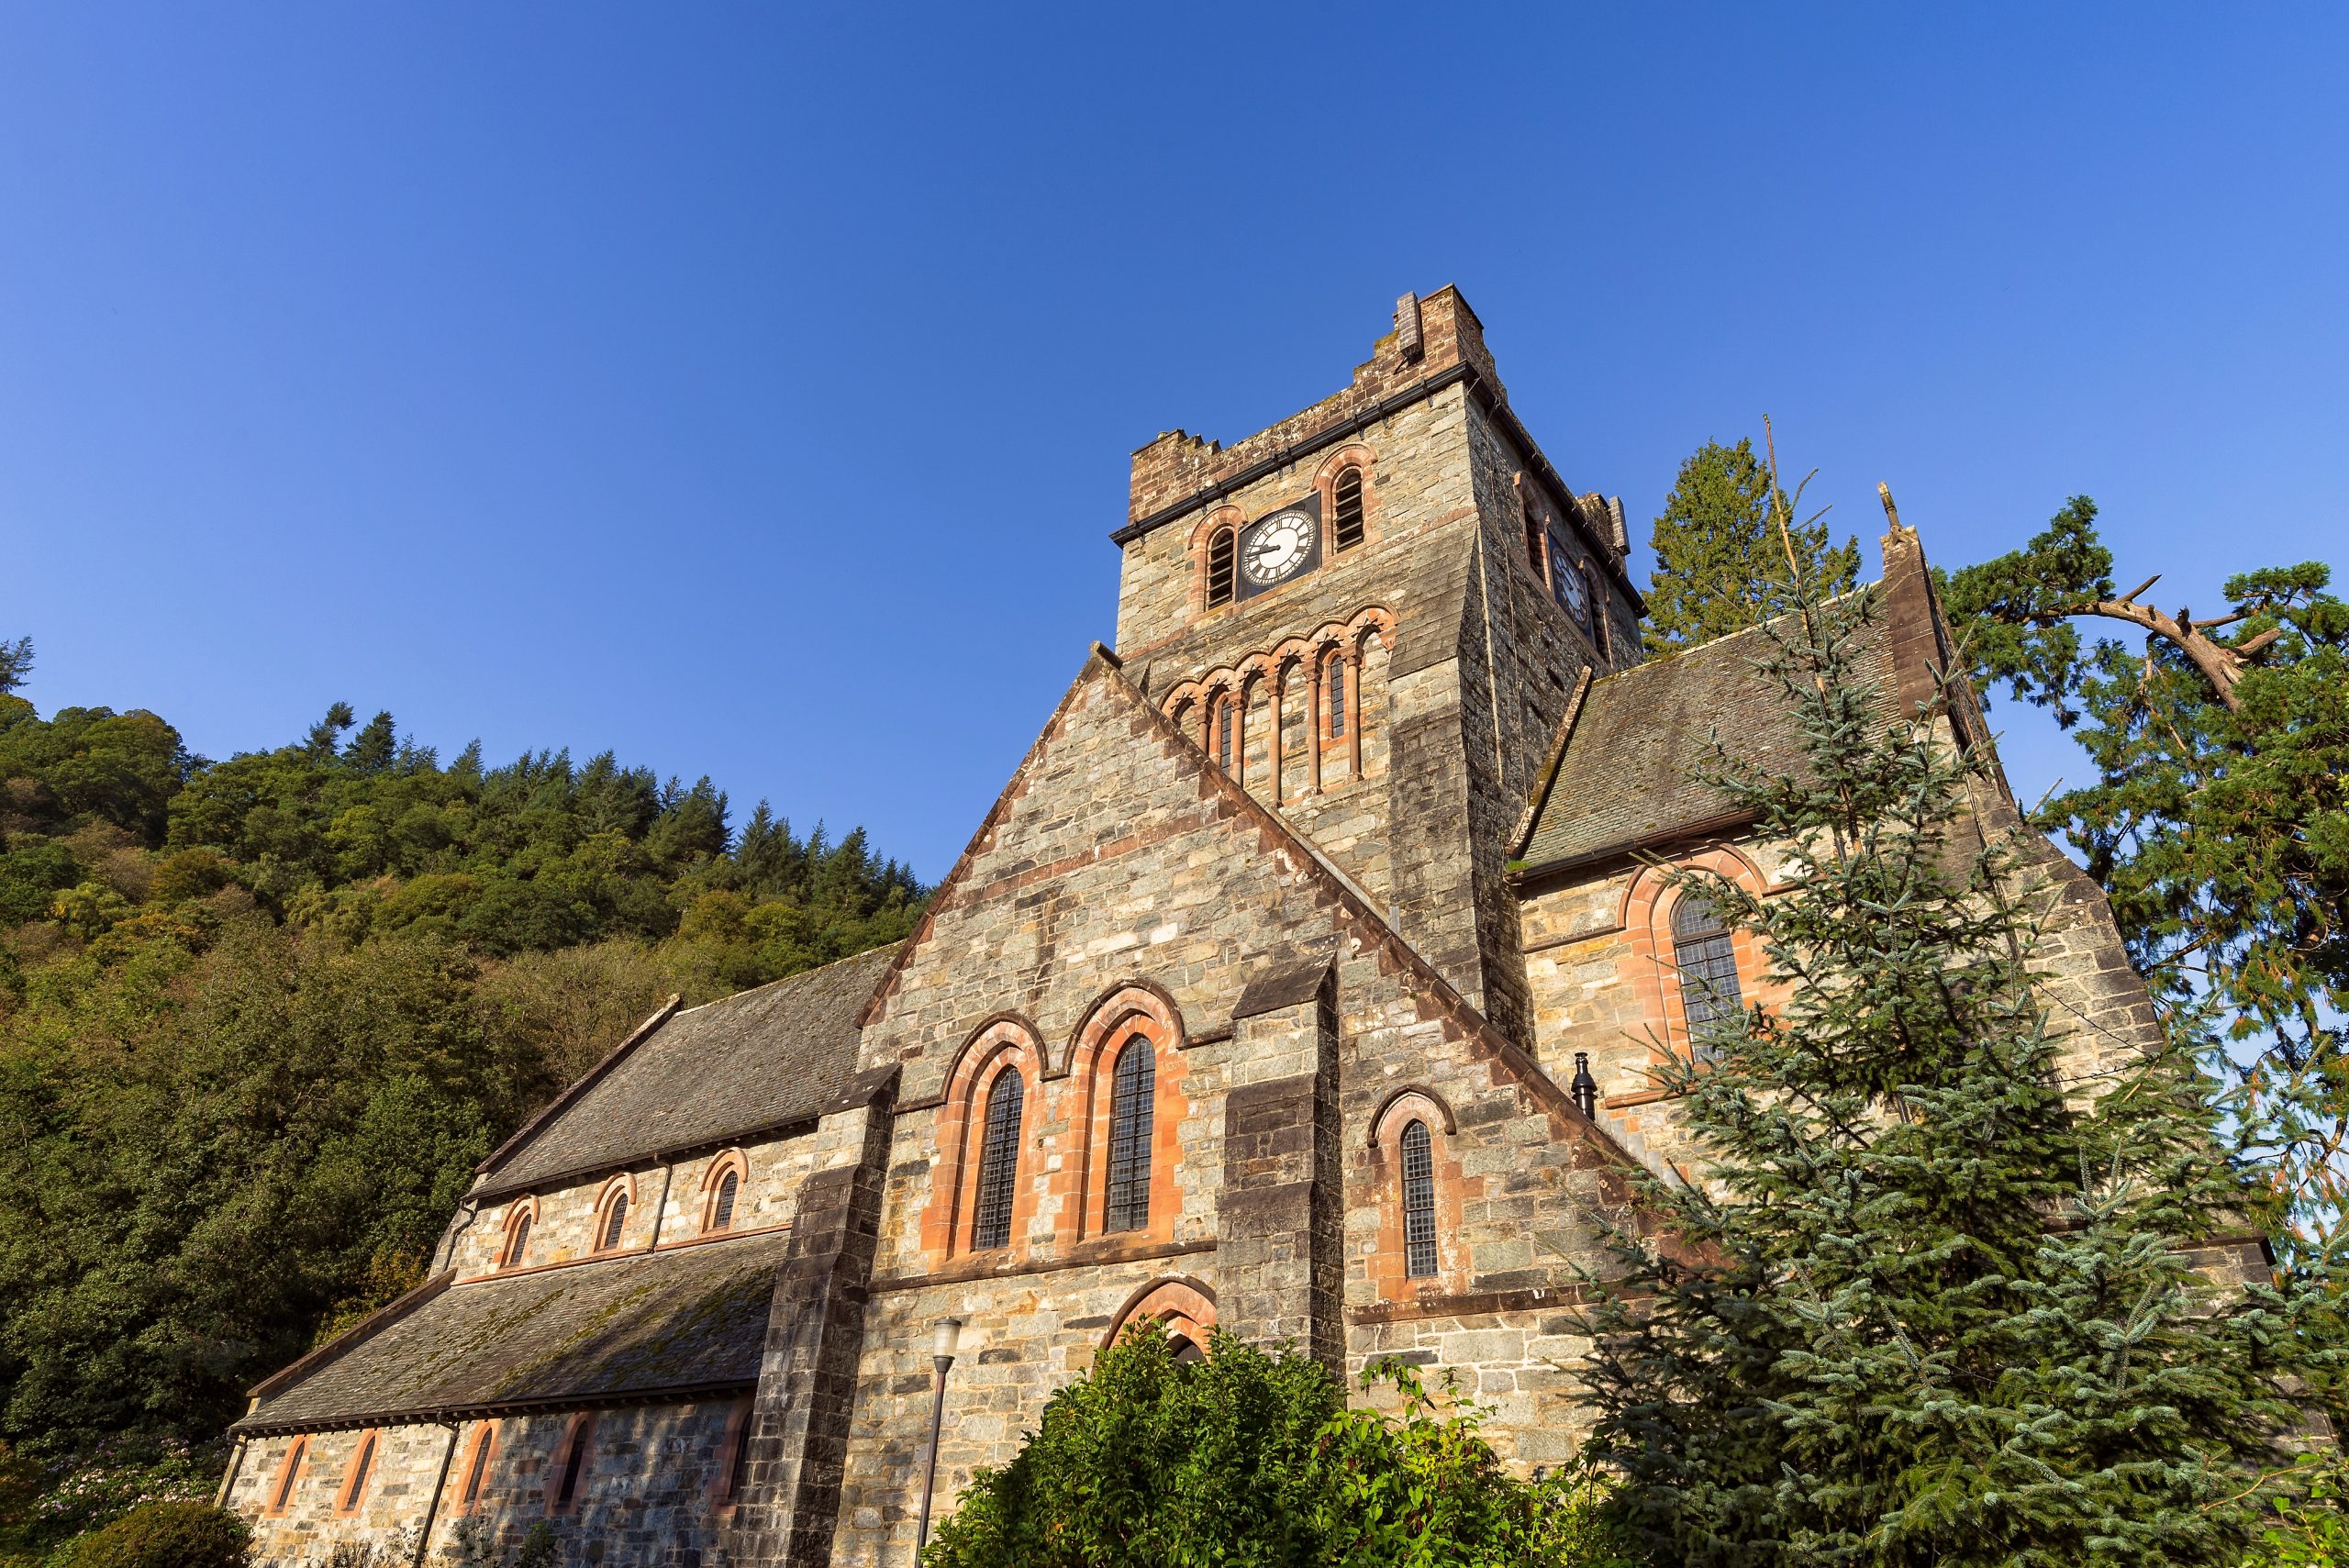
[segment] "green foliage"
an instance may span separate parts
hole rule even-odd
[[[2094,503],[2076,496],[2025,549],[1949,575],[1942,590],[1972,676],[2050,709],[2087,751],[2097,777],[2046,802],[2038,823],[2065,832],[2109,895],[2135,966],[2171,1009],[2213,1008],[2254,1092],[2244,1127],[2282,1155],[2299,1228],[2287,1235],[2293,1251],[2333,1257],[2349,1245],[2339,1230],[2349,1149],[2349,606],[2327,592],[2328,570],[2315,563],[2246,573],[2226,582],[2222,613],[2204,619],[2179,611],[2171,624],[2192,623],[2212,662],[2242,669],[2230,703],[2211,676],[2173,637],[2082,639],[2083,628],[2118,628],[2111,557],[2097,537]]]
[[[1339,1383],[1319,1364],[1289,1350],[1271,1354],[1216,1332],[1205,1361],[1178,1363],[1162,1333],[1143,1324],[1102,1353],[1092,1371],[1055,1394],[1020,1453],[1002,1470],[981,1470],[933,1538],[927,1568],[1161,1568],[1164,1565],[1405,1564],[1414,1568],[1542,1568],[1607,1562],[1586,1479],[1562,1476],[1530,1483],[1513,1478],[1475,1432],[1480,1412],[1464,1401],[1438,1405],[1407,1367],[1374,1369],[1364,1385],[1394,1386],[1398,1411],[1346,1410]]]
[[[763,804],[737,838],[721,793],[597,757],[581,767],[558,751],[485,770],[473,747],[449,763],[339,703],[296,743],[215,763],[194,756],[156,715],[76,707],[45,718],[19,697],[0,693],[0,1435],[37,1459],[65,1466],[113,1439],[208,1438],[239,1411],[242,1388],[417,1284],[475,1162],[674,990],[698,1001],[904,937],[918,916],[922,891],[901,865],[872,856],[863,833],[798,836]]]
[[[34,662],[34,647],[29,637],[20,637],[12,642],[0,638],[0,697],[12,694],[28,679]]]
[[[1773,481],[1747,439],[1732,447],[1709,441],[1684,462],[1651,537],[1656,562],[1646,596],[1650,612],[1644,635],[1650,655],[1664,654],[1750,628],[1792,606],[1786,544],[1772,518]],[[1861,563],[1856,538],[1836,546],[1823,522],[1815,520],[1789,530],[1803,567],[1831,594],[1847,590],[1856,583]]]
[[[241,1518],[205,1502],[159,1502],[145,1505],[73,1543],[56,1558],[57,1568],[243,1568],[247,1562],[248,1530]]]
[[[2066,1105],[2046,1017],[2030,984],[2040,890],[2021,844],[1972,842],[1960,828],[1971,764],[1908,719],[1894,723],[1858,670],[1873,595],[1829,599],[1813,579],[1754,651],[1804,737],[1800,769],[1769,775],[1720,751],[1708,776],[1765,839],[1803,844],[1809,863],[1788,889],[1765,900],[1707,873],[1674,877],[1756,939],[1780,1000],[1709,1029],[1709,1065],[1664,1069],[1695,1153],[1687,1184],[1641,1178],[1639,1198],[1665,1235],[1618,1238],[1624,1274],[1591,1316],[1594,1449],[1624,1475],[1612,1511],[1654,1558],[1695,1564],[2192,1563],[2234,1561],[2264,1507],[2260,1479],[2290,1459],[2278,1439],[2339,1361],[2334,1300],[2304,1281],[2221,1289],[2194,1272],[2187,1251],[2239,1229],[2270,1173],[2223,1155],[2215,1088],[2185,1044],[2113,1073]]]
[[[2349,1562],[2349,1467],[2337,1454],[2314,1465],[2303,1485],[2277,1503],[2273,1518],[2260,1527],[2245,1568],[2332,1568]]]

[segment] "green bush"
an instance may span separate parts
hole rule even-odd
[[[146,1505],[65,1548],[55,1560],[58,1568],[246,1568],[248,1531],[242,1521],[228,1511],[203,1503],[168,1502]]]
[[[929,1549],[924,1568],[1144,1568],[1214,1564],[1219,1568],[1592,1568],[1616,1561],[1598,1525],[1598,1488],[1580,1472],[1520,1480],[1476,1433],[1483,1412],[1467,1400],[1430,1395],[1408,1367],[1388,1363],[1365,1373],[1364,1386],[1392,1385],[1398,1410],[1346,1409],[1340,1384],[1325,1368],[1295,1351],[1263,1352],[1218,1331],[1203,1362],[1178,1363],[1162,1334],[1145,1327],[1103,1352],[1092,1372],[1054,1395],[1020,1452],[1001,1470],[980,1470]]]

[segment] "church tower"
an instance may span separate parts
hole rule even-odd
[[[1399,301],[1394,325],[1341,393],[1229,447],[1174,430],[1133,454],[1129,522],[1113,536],[1123,550],[1117,639],[1128,673],[1260,802],[1279,810],[1475,1006],[1514,1038],[1530,1044],[1531,1023],[1505,859],[1535,781],[1585,681],[1638,662],[1642,598],[1627,575],[1620,503],[1572,490],[1511,410],[1475,316],[1454,287]]]

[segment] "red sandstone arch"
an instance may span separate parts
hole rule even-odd
[[[1165,1276],[1149,1283],[1137,1289],[1113,1317],[1111,1324],[1100,1343],[1103,1349],[1110,1347],[1131,1322],[1156,1319],[1168,1332],[1182,1334],[1204,1351],[1208,1331],[1216,1323],[1215,1296],[1212,1288],[1196,1278],[1186,1276]]]

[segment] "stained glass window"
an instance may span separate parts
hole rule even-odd
[[[729,1171],[722,1179],[718,1187],[709,1228],[712,1231],[723,1231],[730,1228],[739,1191],[739,1180],[736,1173]]]
[[[1149,1218],[1154,1083],[1154,1052],[1148,1039],[1138,1036],[1130,1040],[1117,1061],[1113,1074],[1112,1121],[1109,1151],[1106,1228],[1111,1231],[1146,1229]]]
[[[618,1246],[622,1237],[629,1204],[628,1195],[624,1191],[615,1195],[608,1208],[601,1237],[598,1243],[599,1250],[609,1250]]]
[[[1024,1095],[1024,1081],[1017,1068],[1007,1068],[996,1076],[988,1097],[985,1132],[978,1169],[973,1246],[979,1249],[1001,1247],[1009,1242]]]

